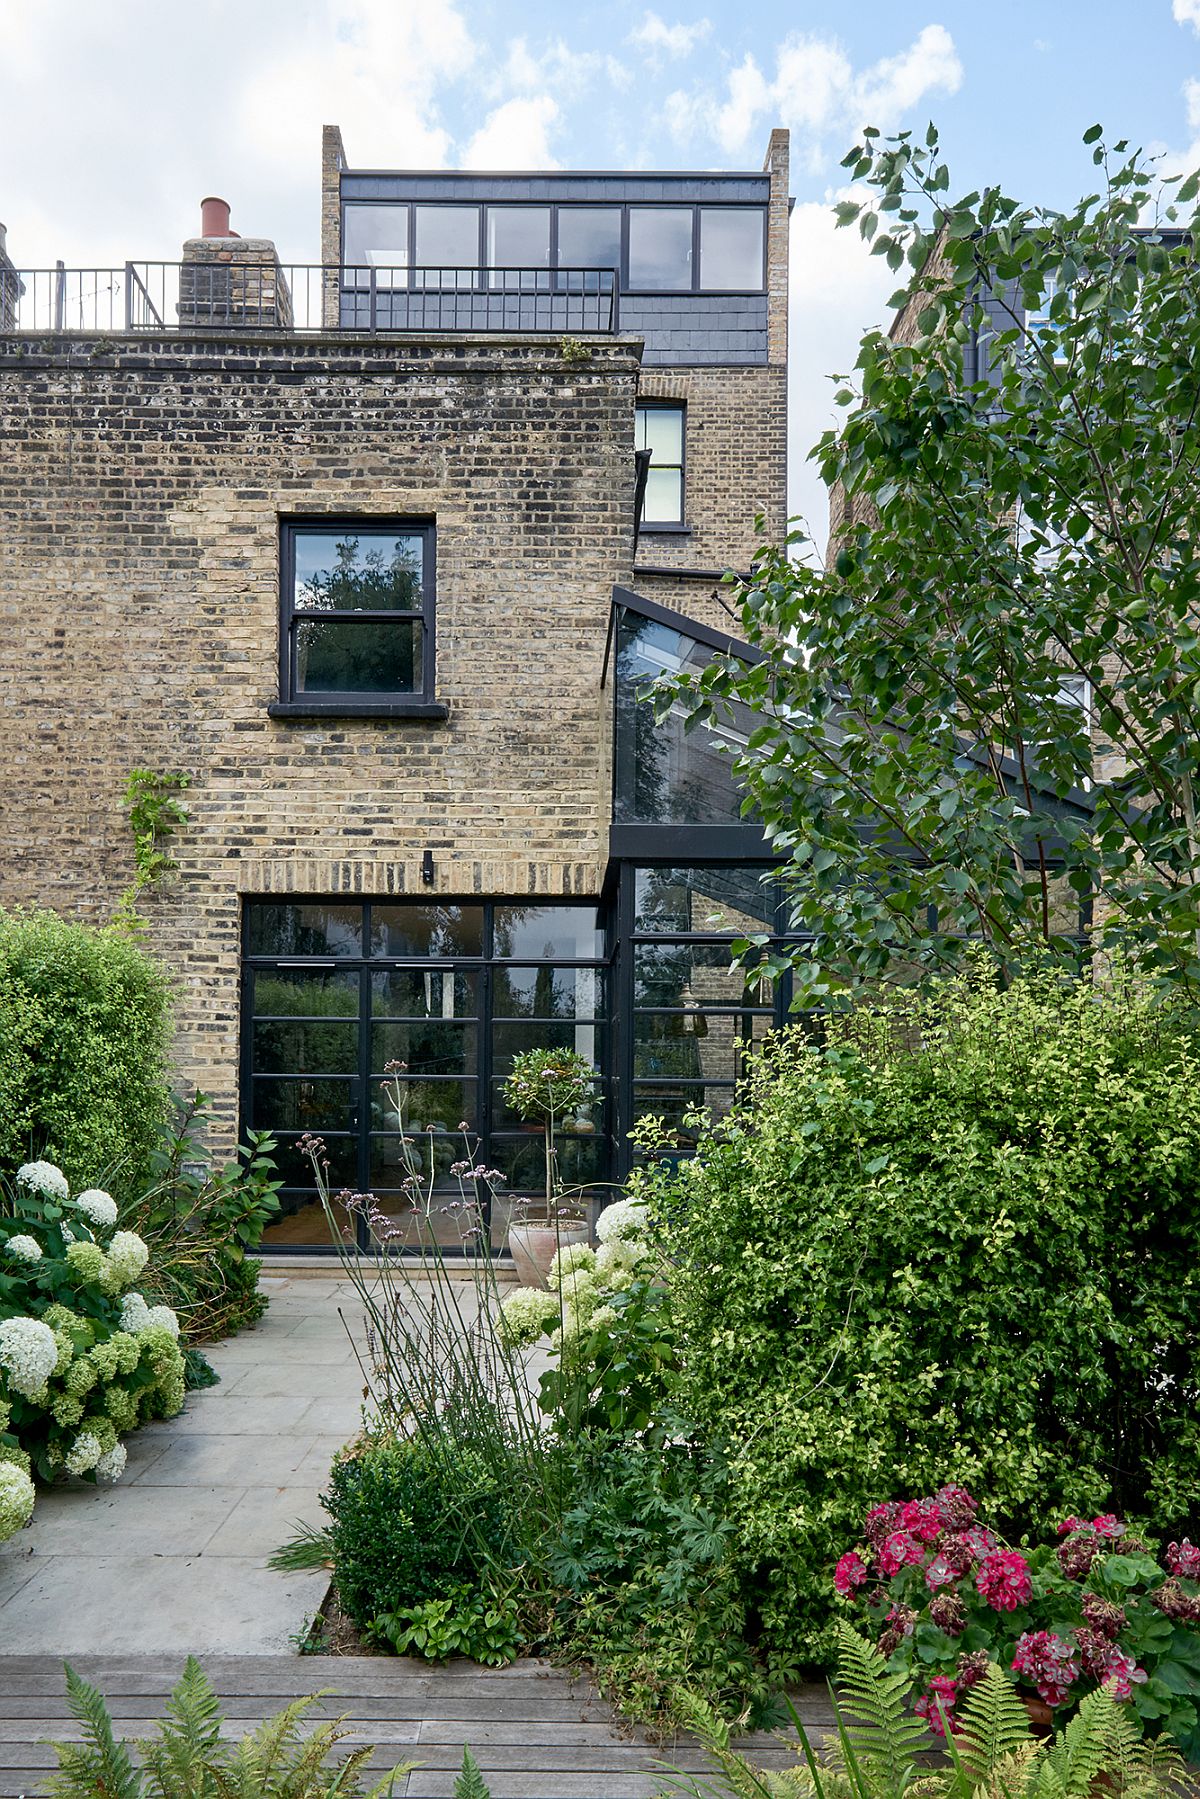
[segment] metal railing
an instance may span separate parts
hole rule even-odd
[[[615,270],[583,267],[563,269],[298,265],[237,256],[236,251],[178,263],[128,262],[121,268],[12,269],[0,263],[0,333],[124,333],[226,329],[307,333],[328,332],[405,333],[500,331],[557,334],[613,333],[618,327],[618,278]]]

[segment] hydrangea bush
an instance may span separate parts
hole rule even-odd
[[[120,1438],[150,1418],[173,1416],[183,1404],[184,1378],[178,1321],[169,1307],[150,1305],[132,1286],[147,1267],[148,1250],[137,1232],[116,1229],[118,1210],[110,1195],[92,1187],[71,1198],[67,1179],[55,1165],[40,1160],[21,1166],[0,1216],[0,1541],[28,1522],[34,1503],[33,1473],[47,1481],[63,1475],[115,1481],[125,1468],[126,1450]]]
[[[1150,1731],[1167,1730],[1193,1760],[1200,1754],[1200,1549],[1187,1538],[1168,1544],[1160,1561],[1121,1519],[1108,1512],[1086,1521],[1072,1515],[1059,1523],[1056,1541],[1021,1550],[1009,1548],[978,1517],[978,1504],[960,1485],[946,1485],[930,1497],[873,1506],[865,1516],[860,1544],[840,1557],[833,1574],[834,1591],[866,1620],[890,1666],[912,1677],[916,1711],[941,1735],[943,1717],[956,1730],[956,1704],[995,1661],[1010,1670],[1026,1697],[1070,1714],[1087,1693],[1102,1687],[1131,1704]]]

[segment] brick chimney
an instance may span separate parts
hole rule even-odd
[[[201,234],[183,244],[178,311],[180,325],[216,329],[228,326],[237,329],[291,328],[294,323],[290,291],[272,239],[240,236],[230,228],[230,204],[217,196],[207,196],[201,203]]]

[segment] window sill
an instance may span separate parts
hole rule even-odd
[[[663,536],[690,537],[693,533],[692,527],[682,524],[672,524],[660,523],[650,524],[642,523],[639,527],[639,536]]]
[[[444,702],[399,699],[353,701],[349,700],[273,702],[267,706],[268,715],[273,718],[307,720],[349,718],[408,719],[430,721],[446,721],[449,716],[449,708]]]

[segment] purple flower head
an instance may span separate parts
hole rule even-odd
[[[1044,1702],[1053,1707],[1063,1704],[1080,1672],[1079,1656],[1074,1644],[1054,1633],[1043,1630],[1023,1633],[1017,1642],[1012,1666],[1014,1671],[1023,1674],[1033,1683]]]
[[[959,1594],[939,1593],[930,1601],[929,1612],[931,1621],[948,1636],[955,1637],[962,1635],[967,1627],[970,1618],[965,1605]]]
[[[1178,1577],[1196,1580],[1200,1578],[1200,1546],[1194,1546],[1186,1536],[1181,1542],[1169,1544],[1164,1558],[1169,1572]]]
[[[935,1499],[944,1525],[951,1530],[962,1530],[970,1527],[978,1511],[978,1504],[961,1485],[950,1483],[938,1489]]]
[[[1124,1608],[1091,1592],[1085,1592],[1081,1599],[1081,1606],[1087,1625],[1094,1631],[1114,1642],[1127,1621]]]

